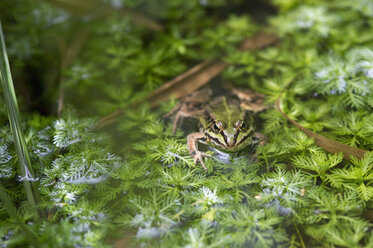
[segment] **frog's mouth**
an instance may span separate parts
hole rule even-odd
[[[235,136],[223,136],[225,135],[217,136],[215,137],[206,132],[205,134],[210,142],[209,142],[213,147],[226,152],[230,152],[230,153],[239,151],[246,147],[249,140],[248,141],[248,136],[243,138],[237,144],[237,137]]]
[[[236,146],[230,147],[218,145],[217,146],[215,145],[214,147],[228,153],[235,153],[243,149],[245,147],[234,147]]]
[[[217,149],[221,150],[225,152],[233,153],[241,150],[246,147],[246,145],[242,145],[238,146],[236,144],[232,143],[231,145],[225,144],[220,143],[218,139],[210,137],[211,145],[213,147]]]

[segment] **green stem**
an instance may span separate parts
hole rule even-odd
[[[33,243],[36,244],[37,237],[36,236],[28,227],[22,220],[18,213],[17,212],[16,208],[12,203],[4,187],[0,184],[0,200],[3,202],[10,217],[13,221],[17,222],[19,227],[26,236],[29,242],[29,243]]]
[[[7,55],[1,23],[0,21],[0,79],[4,92],[5,99],[10,125],[14,140],[15,146],[17,152],[18,158],[22,179],[26,193],[28,201],[35,210],[36,212],[36,218],[39,219],[41,214],[37,208],[39,197],[38,191],[35,189],[35,185],[31,183],[35,180],[27,147],[24,136],[22,131],[19,111],[15,93],[12,79]]]
[[[301,234],[296,224],[294,224],[294,226],[295,228],[300,241],[301,245],[302,248],[306,248],[306,247]]]

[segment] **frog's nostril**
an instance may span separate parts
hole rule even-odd
[[[234,138],[233,137],[229,137],[228,135],[227,140],[227,145],[229,146],[233,146],[234,144]]]

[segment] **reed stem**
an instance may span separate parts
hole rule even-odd
[[[36,213],[35,217],[39,220],[41,216],[41,212],[39,212],[37,207],[39,200],[39,194],[36,188],[36,181],[31,165],[31,163],[24,135],[22,131],[22,126],[17,102],[15,92],[11,75],[10,68],[5,46],[4,37],[2,29],[1,22],[0,23],[0,79],[4,92],[5,101],[7,109],[9,121],[17,153],[19,166],[20,166],[21,178],[23,182],[28,201],[33,208],[35,209]]]

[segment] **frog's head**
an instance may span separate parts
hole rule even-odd
[[[232,104],[227,104],[225,100],[220,104],[215,106],[209,110],[208,117],[202,122],[205,135],[207,138],[207,142],[219,149],[229,152],[235,152],[240,150],[253,143],[253,137],[255,132],[254,127],[254,119],[253,115],[241,110],[239,106]]]

